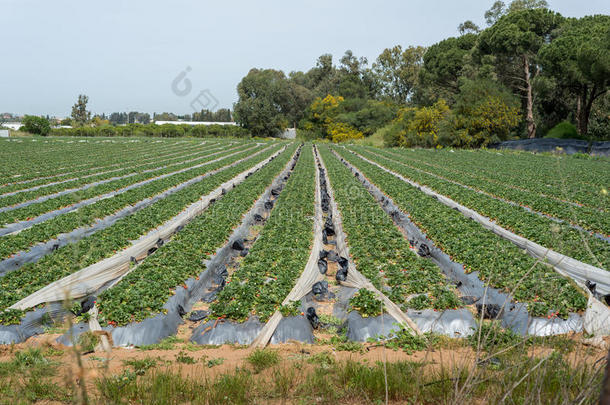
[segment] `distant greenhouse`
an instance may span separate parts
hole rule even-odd
[[[214,125],[231,125],[233,126],[238,125],[234,122],[217,122],[197,121],[154,121],[154,124],[159,125],[169,124],[178,125],[193,125],[191,126],[200,125],[207,125],[205,126]]]

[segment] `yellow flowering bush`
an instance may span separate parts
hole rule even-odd
[[[328,131],[331,138],[332,142],[336,143],[359,139],[363,139],[364,137],[363,133],[348,125],[340,122],[336,123],[332,122],[328,126]]]

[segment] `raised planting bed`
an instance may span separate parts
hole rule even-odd
[[[405,310],[409,308],[418,309],[433,308],[437,310],[452,309],[463,306],[453,286],[448,283],[440,269],[430,261],[417,255],[403,235],[395,226],[391,219],[345,165],[325,147],[319,147],[320,152],[328,171],[329,178],[342,219],[343,229],[346,234],[351,256],[358,270],[370,280],[377,289],[384,291],[389,298]],[[360,300],[365,301],[354,308],[359,309],[366,308],[362,315],[371,315],[370,311],[380,311],[380,307],[371,304],[364,305],[369,297],[364,294]]]
[[[206,270],[205,262],[222,246],[227,243],[232,230],[241,222],[245,214],[287,163],[297,148],[293,145],[261,169],[251,175],[242,183],[230,191],[187,225],[168,242],[141,263],[115,286],[107,290],[98,297],[99,317],[101,324],[116,325],[121,326],[133,322],[141,321],[153,315],[164,312],[164,306],[168,299],[175,294],[175,289],[185,285],[186,279],[198,277]]]
[[[579,158],[562,155],[545,155],[522,152],[475,150],[428,150],[390,149],[390,151],[420,165],[425,163],[441,165],[444,169],[463,174],[463,178],[472,178],[490,182],[573,203],[599,210],[607,211],[609,196],[602,191],[608,188],[609,176],[607,169],[609,158]]]
[[[303,270],[309,258],[313,236],[313,220],[315,208],[315,170],[312,147],[309,143],[303,147],[300,157],[291,176],[275,203],[272,212],[258,238],[240,266],[229,278],[225,287],[218,295],[218,300],[211,304],[212,315],[238,321],[244,321],[254,315],[262,322],[266,322],[273,313],[280,308],[281,303],[292,289]]]
[[[176,174],[167,176],[138,187],[116,195],[111,198],[101,200],[96,203],[65,214],[39,224],[15,234],[11,234],[0,238],[0,258],[5,259],[41,242],[45,242],[62,234],[80,227],[93,225],[97,220],[102,219],[126,207],[134,205],[140,201],[154,196],[204,174],[228,165],[238,160],[243,159],[264,148],[261,146],[248,149],[241,152],[232,152],[225,155],[209,157],[207,163],[198,163],[199,167],[189,168]]]
[[[362,150],[358,150],[363,156],[421,185],[425,185],[440,194],[450,198],[459,203],[491,219],[501,226],[512,231],[517,234],[558,252],[597,267],[608,268],[610,264],[610,243],[589,234],[573,228],[566,224],[557,223],[549,219],[492,197],[460,186],[451,182],[420,171],[404,165],[399,162]]]
[[[530,316],[554,316],[567,317],[570,312],[584,311],[587,303],[587,297],[567,279],[557,273],[546,265],[536,260],[510,242],[486,230],[478,224],[387,172],[341,148],[335,148],[336,152],[351,164],[355,166],[374,184],[390,197],[426,235],[439,248],[448,254],[457,262],[463,263],[467,272],[478,271],[478,276],[494,287],[511,293],[517,301],[527,303]]]
[[[135,240],[181,212],[188,206],[238,174],[273,155],[281,147],[278,145],[258,155],[250,157],[242,162],[181,190],[131,215],[119,220],[111,226],[81,240],[60,248],[52,254],[45,256],[37,262],[28,264],[0,278],[0,312],[5,309],[49,284],[90,265],[98,262],[113,255],[118,251],[127,247]],[[9,311],[0,313],[0,324],[18,323],[24,311]]]
[[[458,184],[515,204],[581,227],[591,232],[596,232],[606,235],[610,234],[610,214],[595,208],[585,206],[559,198],[540,193],[534,192],[524,187],[530,182],[531,176],[522,179],[519,186],[512,185],[501,181],[487,178],[476,174],[476,170],[453,170],[450,165],[439,162],[428,162],[416,159],[394,152],[382,149],[360,148],[351,148],[359,152],[370,152],[401,163],[412,170],[417,170]]]

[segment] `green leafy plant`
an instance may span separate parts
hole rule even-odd
[[[292,301],[287,304],[283,305],[281,305],[279,310],[281,314],[285,317],[296,316],[300,314],[301,314],[301,302],[299,301]]]
[[[382,304],[380,300],[376,298],[375,294],[371,291],[366,289],[359,289],[349,301],[350,308],[357,311],[364,317],[372,317],[380,315],[382,308]]]
[[[192,356],[188,356],[185,351],[180,351],[176,356],[176,361],[180,363],[187,364],[194,364],[197,362],[196,361]]]

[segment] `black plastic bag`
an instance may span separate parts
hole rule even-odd
[[[332,219],[329,215],[326,220],[324,225],[324,229],[326,232],[327,236],[334,236],[335,234],[335,230],[334,225],[332,221]]]
[[[476,303],[477,313],[479,317],[483,314],[483,319],[497,319],[502,311],[502,307],[497,304],[491,304],[487,303],[483,305],[482,303]]]
[[[265,219],[259,214],[254,214],[253,218],[255,222],[261,222]]]
[[[328,261],[337,262],[338,262],[340,258],[336,251],[332,250],[328,252],[327,259]]]
[[[96,296],[90,296],[85,299],[85,300],[81,302],[81,309],[76,311],[72,310],[71,311],[75,316],[79,316],[87,312],[91,309],[92,309],[95,304],[96,300]]]
[[[313,328],[313,329],[317,329],[319,326],[319,319],[317,315],[314,307],[309,307],[306,312],[306,316],[308,320]]]
[[[319,259],[323,259],[328,257],[329,251],[322,249],[319,253]]]
[[[209,311],[201,310],[195,310],[190,313],[188,320],[194,322],[200,321],[208,317],[209,315]]]
[[[280,194],[280,190],[276,188],[271,190],[271,195],[276,196],[278,196]]]
[[[337,261],[342,270],[343,269],[347,270],[348,266],[349,266],[349,262],[347,258],[343,257],[339,257],[339,258]]]
[[[319,259],[318,262],[318,267],[321,274],[326,274],[328,267],[327,261],[324,259]]]
[[[268,201],[264,203],[264,208],[268,210],[272,209],[274,204],[273,201]]]
[[[425,244],[422,243],[419,247],[417,253],[419,256],[424,257],[429,257],[430,255],[430,251],[429,247]]]
[[[315,295],[320,295],[328,293],[328,282],[324,280],[322,281],[316,282],[312,287],[312,293]]]
[[[244,250],[245,248],[243,239],[238,239],[234,241],[232,245],[232,249],[240,251]]]
[[[336,276],[336,280],[339,281],[344,281],[347,279],[347,275],[348,271],[347,267],[345,268],[341,268],[337,270]]]

